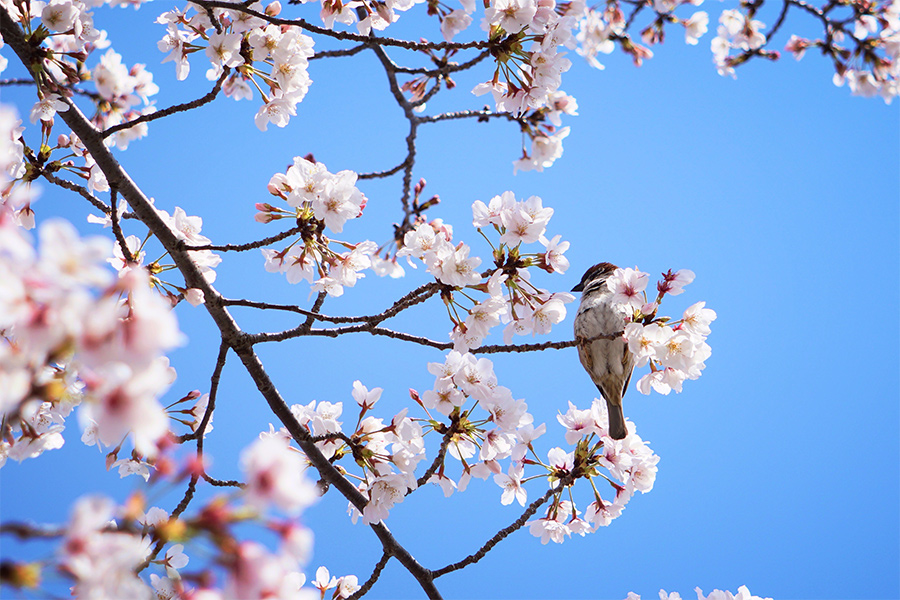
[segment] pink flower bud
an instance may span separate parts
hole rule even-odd
[[[282,8],[281,3],[276,0],[267,5],[265,9],[265,14],[268,16],[276,16],[280,13]]]

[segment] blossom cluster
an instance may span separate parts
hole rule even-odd
[[[447,497],[455,491],[464,491],[473,476],[484,480],[494,474],[496,483],[504,490],[500,501],[505,505],[515,500],[524,506],[526,495],[524,489],[520,487],[522,463],[533,441],[546,431],[546,426],[533,427],[533,419],[524,400],[514,398],[510,389],[499,385],[490,360],[453,350],[448,353],[443,363],[429,363],[428,369],[435,377],[434,388],[420,393],[411,391],[414,400],[427,411],[436,411],[450,418],[450,425],[440,425],[431,417],[431,428],[445,436],[448,454],[462,464],[462,473],[456,480],[443,463],[428,481],[440,485]],[[505,475],[501,461],[509,458],[510,464]]]
[[[45,449],[61,447],[63,424],[75,406],[81,404],[79,419],[91,440],[114,446],[131,433],[136,453],[152,458],[168,433],[168,419],[158,399],[175,378],[164,353],[179,345],[182,339],[170,305],[151,289],[146,271],[132,268],[114,280],[105,263],[111,252],[109,241],[98,237],[82,240],[68,222],[50,220],[41,225],[37,252],[5,211],[0,214],[0,278],[4,283],[0,298],[0,379],[0,411],[8,424],[19,429],[18,436],[8,435],[0,444],[0,456],[21,460],[39,455]]]
[[[711,48],[713,55],[713,60],[720,75],[729,75],[734,76],[734,66],[746,59],[746,54],[731,55],[732,50],[737,50],[743,53],[750,51],[759,51],[766,42],[766,37],[761,31],[766,27],[762,22],[758,21],[736,9],[722,11],[716,37],[711,40]]]
[[[5,155],[3,170],[5,174],[4,184],[0,190],[0,201],[8,210],[12,211],[18,224],[26,229],[35,228],[35,213],[31,206],[32,197],[31,182],[38,177],[38,168],[44,168],[48,172],[63,170],[84,180],[88,192],[108,192],[110,188],[105,176],[80,139],[74,134],[62,134],[57,137],[55,145],[51,147],[45,142],[37,159],[40,164],[35,165],[25,158],[27,152],[31,160],[35,156],[30,148],[25,147],[23,135],[24,129],[20,122],[13,114],[5,110],[2,142]],[[52,99],[50,94],[36,104],[32,112],[32,121],[37,114],[47,116],[40,107],[46,107],[48,99],[59,106],[59,110],[68,110],[68,104]],[[62,151],[67,153],[67,159],[46,164],[53,152]],[[42,121],[42,132],[46,137],[52,126],[52,115],[48,122]],[[82,166],[77,166],[73,158],[83,161]],[[110,223],[108,217],[105,222]]]
[[[615,50],[617,41],[624,53],[629,54],[636,66],[642,66],[643,60],[653,58],[653,52],[647,47],[662,42],[664,38],[664,27],[666,23],[674,23],[684,27],[685,42],[690,45],[697,45],[699,38],[706,34],[709,17],[705,11],[694,12],[687,20],[675,16],[674,11],[681,6],[688,5],[699,6],[704,0],[654,0],[641,4],[651,9],[655,14],[654,21],[641,31],[641,39],[647,46],[635,43],[627,32],[628,21],[619,2],[611,3],[601,9],[589,8],[585,10],[583,18],[579,19],[576,37],[578,44],[577,52],[584,57],[592,67],[603,70],[605,66],[596,58],[600,54],[610,54]]]
[[[91,121],[101,130],[133,120],[141,116],[153,113],[156,109],[151,99],[159,91],[151,73],[140,63],[127,68],[118,53],[109,48],[92,70],[85,65],[88,55],[96,50],[108,48],[110,44],[105,31],[96,28],[89,8],[106,3],[114,6],[122,2],[115,0],[104,2],[84,2],[80,0],[53,0],[49,2],[39,1],[23,3],[8,2],[3,4],[13,18],[38,40],[45,42],[41,63],[32,67],[38,83],[38,102],[34,105],[30,116],[32,123],[42,122],[48,131],[56,113],[68,110],[69,105],[62,98],[71,94],[58,87],[55,82],[73,84],[92,81],[97,91],[89,96],[96,108]],[[147,133],[147,124],[141,123],[131,127],[123,129],[106,138],[106,143],[124,150],[132,140],[144,137]],[[0,62],[0,73],[6,65],[5,60]]]
[[[792,35],[785,48],[799,61],[809,48],[821,48],[823,53],[831,57],[835,67],[834,83],[838,86],[847,85],[853,94],[868,97],[879,95],[889,104],[900,92],[900,0],[886,0],[881,2],[850,2],[846,4],[852,11],[852,17],[842,20],[835,19],[830,22],[823,38],[812,40]],[[854,44],[853,51],[843,45]]]
[[[577,101],[572,97],[561,91],[556,91],[549,94],[547,105],[537,110],[528,121],[529,125],[523,131],[531,141],[530,151],[523,148],[523,156],[514,162],[514,172],[531,170],[542,172],[544,168],[549,168],[556,160],[562,156],[563,150],[562,142],[570,133],[570,127],[561,127],[561,114],[577,115]]]
[[[383,390],[379,388],[369,389],[357,380],[353,385],[352,396],[360,408],[356,424],[352,433],[344,433],[342,425],[343,402],[313,401],[306,405],[294,404],[290,410],[299,424],[307,429],[316,441],[316,446],[326,458],[336,461],[349,454],[362,469],[358,489],[367,499],[367,504],[361,513],[351,504],[349,508],[354,523],[361,516],[364,524],[377,523],[387,518],[391,507],[403,500],[407,493],[418,488],[415,470],[420,461],[426,457],[422,428],[417,422],[407,416],[407,409],[403,410],[386,423],[383,419],[366,415],[380,398]],[[298,501],[281,499],[305,493],[290,483],[293,476],[287,474],[283,484],[273,485],[273,473],[266,473],[262,479],[267,485],[251,484],[248,488],[252,497],[267,496],[287,508]],[[292,438],[285,428],[276,431],[270,425],[270,432],[261,434],[262,440],[278,440],[269,444],[285,444]]]
[[[526,505],[527,495],[525,467],[541,466],[551,487],[562,483],[544,517],[528,523],[533,534],[545,541],[561,542],[573,533],[584,535],[616,519],[636,491],[644,493],[653,489],[658,459],[636,433],[633,423],[628,423],[629,435],[621,442],[609,438],[605,402],[596,399],[589,410],[579,410],[570,403],[568,411],[558,419],[566,429],[565,442],[575,446],[575,450],[551,449],[545,462],[539,459],[531,443],[546,432],[546,425],[536,426],[524,400],[514,398],[510,389],[499,384],[491,360],[451,350],[442,362],[429,363],[428,369],[435,377],[434,387],[421,393],[410,389],[411,396],[428,414],[427,420],[408,417],[406,408],[388,421],[368,415],[383,394],[382,388],[369,389],[357,380],[351,392],[359,410],[353,432],[342,429],[343,402],[315,402],[290,407],[294,418],[309,432],[318,450],[334,464],[349,456],[363,472],[349,475],[359,480],[358,488],[367,500],[361,511],[351,503],[348,508],[354,522],[375,523],[388,519],[391,509],[424,482],[440,485],[446,496],[465,491],[473,477],[485,480],[491,476],[501,490],[500,503]],[[312,501],[312,490],[297,478],[303,473],[300,451],[291,448],[288,430],[271,427],[241,458],[248,476],[245,494],[251,506],[275,505],[288,512],[298,512]],[[599,468],[609,472],[603,476],[613,488],[613,499],[603,500],[592,483],[593,499],[582,518],[571,501],[562,499],[563,490],[574,485],[578,479],[597,477]],[[426,457],[424,438],[429,433],[440,434],[446,453],[417,480],[415,470]],[[448,468],[447,456],[459,462],[462,470]]]
[[[0,212],[6,213],[7,218],[11,218],[20,226],[27,229],[34,228],[34,213],[30,206],[34,193],[29,185],[16,185],[27,172],[24,157],[25,148],[21,136],[24,129],[15,110],[7,106],[0,104]]]
[[[709,593],[709,595],[704,595],[700,587],[695,588],[696,595],[698,600],[773,600],[770,598],[763,598],[751,594],[747,586],[739,586],[737,594],[733,594],[729,591],[724,591],[716,589]],[[682,600],[681,595],[677,592],[666,593],[664,589],[659,591],[659,600]],[[635,593],[630,592],[625,600],[641,600],[641,596]]]
[[[568,412],[557,418],[566,431],[565,441],[575,447],[570,452],[558,447],[550,450],[544,462],[538,457],[532,443],[547,431],[545,425],[536,426],[524,400],[514,398],[510,389],[498,384],[491,360],[451,350],[442,363],[429,363],[428,369],[435,377],[434,388],[421,393],[413,392],[413,397],[429,414],[430,428],[443,435],[449,455],[461,463],[461,474],[456,476],[442,463],[428,481],[441,486],[447,496],[456,491],[464,491],[473,477],[484,479],[491,477],[501,489],[501,504],[508,505],[515,501],[525,507],[528,495],[523,483],[536,478],[545,478],[551,487],[559,486],[544,516],[528,523],[531,533],[546,543],[551,540],[559,544],[574,533],[584,535],[608,524],[621,513],[635,491],[647,492],[652,489],[659,459],[638,436],[632,423],[628,422],[629,436],[617,442],[609,437],[606,404],[596,399],[589,410],[580,410],[570,402]],[[571,499],[563,501],[563,490],[574,486],[579,479],[590,479],[598,475],[598,469],[604,469],[610,474],[603,476],[613,487],[613,499],[604,501],[592,483],[593,501],[587,505],[583,518]],[[545,472],[542,476],[526,476],[525,468],[539,465]],[[449,424],[439,424],[431,414],[433,410],[449,418]]]
[[[145,511],[141,496],[133,496],[125,506],[117,507],[108,497],[84,497],[75,504],[58,557],[62,572],[73,581],[72,595],[87,598],[204,598],[208,599],[282,597],[319,597],[315,590],[343,585],[335,598],[345,598],[358,589],[355,575],[337,580],[331,577],[322,566],[309,587],[302,569],[312,555],[312,531],[295,522],[272,520],[266,526],[276,534],[278,549],[274,552],[259,542],[238,540],[232,527],[247,520],[238,498],[235,504],[222,497],[215,498],[193,516],[172,517],[165,511],[155,506]],[[318,497],[313,483],[304,477],[299,457],[290,457],[294,462],[284,460],[285,445],[273,440],[280,447],[268,446],[261,440],[245,451],[244,457],[249,459],[245,471],[252,481],[262,473],[289,477],[289,483],[300,483],[303,490],[310,490],[307,505]],[[188,573],[185,569],[190,562],[183,543],[169,544],[175,537],[187,543],[208,536],[212,544],[203,549],[211,564]],[[137,574],[146,563],[157,565],[164,574],[150,573],[148,581]],[[213,564],[224,570],[225,580],[217,586]],[[155,558],[161,546],[152,547],[160,543],[169,547],[162,558]]]
[[[163,62],[173,61],[179,81],[185,79],[190,71],[189,55],[202,49],[212,65],[205,75],[209,80],[216,80],[223,76],[227,68],[230,72],[223,83],[222,89],[226,95],[237,100],[252,98],[254,87],[260,94],[263,101],[254,119],[258,128],[264,132],[270,123],[283,128],[296,113],[296,107],[306,95],[312,82],[308,72],[308,60],[313,54],[313,39],[293,27],[281,28],[245,11],[215,8],[195,12],[192,4],[185,9],[167,11],[158,17],[157,23],[166,26],[166,34],[158,43],[159,50],[168,53]],[[276,16],[281,10],[280,2],[274,1],[264,8],[258,1],[245,8],[269,16]]]
[[[575,38],[579,44],[577,52],[585,58],[592,67],[602,70],[606,68],[597,58],[598,54],[611,54],[615,49],[615,39],[625,33],[626,20],[624,14],[618,4],[611,4],[601,11],[593,9],[586,10],[584,18],[579,21],[579,30]]]
[[[158,93],[158,87],[153,81],[152,75],[143,64],[136,64],[129,68],[122,61],[122,57],[110,48],[102,57],[91,73],[91,80],[95,83],[98,94],[103,101],[98,103],[97,111],[91,121],[101,130],[131,121],[145,114],[151,114],[157,110],[149,98]],[[108,143],[113,143],[121,150],[126,149],[131,140],[144,138],[149,130],[145,122],[118,131],[108,138]]]
[[[291,446],[285,436],[263,435],[241,453],[241,467],[246,484],[240,493],[214,497],[191,514],[170,515],[159,507],[146,508],[142,493],[134,493],[121,507],[100,495],[81,498],[75,503],[69,522],[61,528],[63,537],[55,558],[33,563],[6,561],[3,582],[22,589],[39,589],[42,572],[53,565],[71,584],[72,595],[85,598],[202,598],[208,600],[224,600],[228,598],[321,598],[326,590],[333,590],[333,599],[347,598],[360,589],[356,575],[332,577],[326,567],[319,567],[313,580],[309,581],[303,571],[312,556],[313,532],[295,519],[318,499],[320,493],[313,479],[307,475],[305,458]],[[248,519],[256,520],[272,533],[277,546],[274,550],[259,542],[237,538],[237,525],[245,529]],[[200,460],[188,459],[183,468],[166,470],[157,480],[173,482],[204,473],[204,466]],[[196,564],[186,553],[185,544],[200,547],[207,564]],[[294,518],[286,520],[271,514],[274,508]]]
[[[606,402],[596,398],[589,409],[581,410],[570,402],[567,412],[558,416],[558,421],[566,428],[565,441],[576,446],[570,453],[559,447],[549,450],[545,468],[549,470],[551,486],[558,481],[569,487],[579,478],[591,479],[598,475],[597,467],[607,470],[611,477],[603,477],[613,489],[613,500],[604,500],[591,480],[593,499],[584,510],[583,516],[572,500],[562,500],[561,490],[556,494],[544,517],[529,522],[531,533],[546,543],[550,541],[561,543],[572,534],[585,535],[596,531],[619,516],[636,491],[646,493],[652,489],[655,482],[659,458],[637,434],[633,422],[627,421],[628,435],[620,441],[609,437]]]
[[[167,252],[150,263],[145,263],[146,254],[145,247],[151,236],[149,235],[142,239],[134,235],[124,236],[121,242],[113,245],[112,256],[106,261],[122,276],[134,268],[141,268],[148,273],[151,285],[168,297],[173,306],[183,298],[196,307],[204,302],[203,291],[195,288],[187,288],[163,279],[161,274],[172,269],[176,265],[160,263],[168,254]],[[213,283],[217,275],[215,269],[221,262],[221,257],[208,249],[192,249],[211,244],[211,240],[200,233],[203,225],[202,217],[189,215],[180,207],[176,207],[172,214],[154,205],[153,209],[178,240],[185,243],[191,260],[200,272],[206,282]],[[101,217],[91,215],[87,217],[88,222],[108,227],[112,226],[112,214],[107,214]],[[117,216],[121,219],[126,207],[124,200],[116,209]],[[151,197],[150,204],[156,204]]]
[[[73,596],[88,598],[92,597],[133,598],[148,597],[147,584],[136,575],[136,568],[149,556],[151,548],[151,538],[120,530],[115,526],[116,506],[110,499],[98,496],[81,498],[73,508],[66,532],[59,559],[64,570],[75,582],[72,591]]]
[[[681,294],[685,285],[690,283],[696,278],[692,271],[684,269],[674,273],[670,270],[663,274],[657,285],[657,295],[654,301],[648,301],[646,290],[649,280],[649,275],[636,269],[619,268],[606,281],[615,301],[627,307],[630,312],[623,336],[635,358],[635,367],[641,367],[649,364],[651,370],[638,381],[637,388],[641,393],[649,394],[651,389],[666,395],[673,390],[680,393],[684,379],[697,379],[705,366],[705,362],[711,355],[711,349],[705,341],[710,332],[710,323],[716,319],[716,313],[711,309],[705,308],[705,302],[695,303],[684,311],[681,319],[673,321],[668,317],[658,317],[657,313],[664,296]]]
[[[19,139],[19,123],[12,111],[0,107],[0,187],[8,193],[0,207],[0,337],[0,409],[6,429],[0,442],[0,466],[8,457],[20,461],[62,446],[65,420],[79,404],[79,419],[85,432],[83,441],[120,447],[124,437],[131,434],[136,454],[153,459],[168,433],[168,418],[158,400],[175,378],[164,354],[183,342],[171,305],[152,290],[147,270],[122,266],[117,279],[106,263],[112,258],[112,244],[105,238],[81,238],[71,224],[61,220],[45,221],[38,231],[38,248],[19,224],[22,209],[14,213],[16,202],[30,203],[32,190],[25,186],[12,193],[12,178],[21,168],[22,145]]]
[[[362,215],[367,199],[356,186],[357,174],[347,169],[332,175],[323,163],[297,156],[286,172],[273,175],[268,186],[269,193],[287,203],[291,211],[263,203],[257,203],[256,221],[264,223],[287,218],[295,219],[301,229],[300,237],[282,250],[262,249],[266,271],[284,273],[289,283],[297,283],[302,280],[312,283],[312,292],[326,292],[332,296],[341,296],[345,287],[353,287],[358,279],[364,277],[362,270],[379,266],[383,261],[377,255],[377,247],[374,242],[366,241],[355,244],[334,240],[325,235],[325,228],[335,233],[341,233],[346,222]],[[377,268],[376,273],[398,275]],[[331,244],[344,248],[342,252],[336,251]]]
[[[566,317],[565,304],[575,300],[569,293],[550,293],[531,284],[528,268],[534,266],[551,273],[564,273],[569,265],[564,253],[570,245],[558,235],[548,241],[544,234],[554,209],[543,206],[541,198],[534,196],[519,202],[512,192],[507,191],[485,203],[479,200],[473,203],[473,225],[480,231],[490,228],[499,236],[499,244],[493,251],[494,268],[484,274],[477,272],[482,259],[470,255],[470,247],[464,243],[452,244],[452,230],[442,224],[421,222],[404,236],[403,244],[396,256],[420,259],[436,279],[447,286],[486,293],[488,297],[467,308],[458,303],[456,296],[449,290],[444,295],[454,327],[451,334],[456,350],[463,351],[478,347],[494,326],[505,323],[504,338],[508,344],[514,335],[545,334]],[[521,245],[537,242],[543,246],[543,252],[524,253]]]

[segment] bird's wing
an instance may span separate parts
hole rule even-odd
[[[591,346],[592,342],[583,338],[578,338],[577,349],[580,361],[584,368],[589,374],[593,372],[593,354],[591,350]]]
[[[623,387],[622,396],[624,396],[627,391],[633,371],[634,365],[634,355],[626,348],[626,349],[623,355],[623,368],[627,375]]]
[[[577,346],[579,358],[583,366],[588,373],[600,393],[602,398],[607,399],[608,395],[604,390],[600,382],[594,379],[594,357],[593,346],[596,340],[591,340],[579,338]]]

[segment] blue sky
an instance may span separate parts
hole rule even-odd
[[[571,241],[569,273],[539,278],[542,287],[567,292],[590,264],[606,260],[652,273],[688,267],[698,275],[684,293],[662,305],[671,315],[702,299],[719,314],[708,341],[714,351],[703,376],[676,396],[627,394],[624,411],[661,459],[653,492],[635,497],[619,519],[595,534],[544,547],[524,530],[508,538],[478,564],[437,581],[446,598],[623,598],[630,590],[652,599],[660,588],[691,597],[694,586],[735,590],[746,584],[754,594],[778,598],[900,598],[900,410],[898,400],[900,129],[897,106],[854,97],[831,83],[831,66],[819,56],[747,64],[734,80],[715,74],[706,35],[697,47],[687,47],[675,30],[640,70],[618,54],[606,58],[606,71],[593,70],[575,55],[562,87],[580,104],[562,158],[544,173],[512,173],[521,140],[515,124],[459,121],[421,127],[415,175],[444,200],[428,216],[442,218],[485,259],[490,252],[471,226],[471,203],[512,189],[520,199],[537,194],[555,211],[547,232]],[[253,203],[267,201],[266,182],[294,158],[311,152],[331,170],[376,171],[394,166],[404,154],[405,124],[372,54],[312,63],[313,86],[288,128],[259,132],[252,121],[258,104],[220,99],[203,111],[163,120],[119,157],[132,178],[166,210],[180,206],[204,219],[203,232],[217,243],[242,243],[279,230],[253,222]],[[430,389],[427,362],[443,360],[440,351],[359,335],[335,340],[316,338],[257,348],[287,402],[342,401],[349,407],[352,381],[384,389],[379,416],[390,417],[408,402],[407,388]],[[437,488],[421,490],[393,510],[387,526],[430,569],[461,559],[519,515],[513,507],[500,506],[498,486],[481,482],[446,500]],[[103,457],[81,444],[74,420],[64,449],[2,468],[1,517],[61,522],[75,497],[101,488],[122,499],[137,483],[103,471]],[[498,377],[551,431],[537,443],[542,453],[564,441],[555,416],[571,402],[587,408],[596,392],[572,349],[492,357]],[[98,9],[95,16],[127,63],[146,62],[160,88],[158,107],[200,96],[207,88],[201,55],[188,82],[177,82],[155,45],[164,30],[151,22],[170,5],[156,1],[138,11]],[[239,451],[273,420],[243,372],[232,363],[225,374],[214,430],[207,442],[215,477],[235,477]],[[350,524],[343,501],[333,491],[304,517],[318,535],[310,575],[318,565],[366,578],[379,554],[379,544],[363,526]],[[259,253],[225,257],[216,286],[224,295],[307,305],[308,288],[263,271]],[[177,313],[191,344],[171,357],[180,375],[171,396],[207,386],[217,346],[213,328],[203,309],[181,306]],[[428,280],[421,268],[396,281],[370,276],[322,308],[327,314],[368,314]],[[389,240],[392,222],[401,218],[399,178],[360,185],[369,200],[364,217],[345,227],[346,239]],[[395,320],[395,328],[443,340],[450,328],[440,301],[434,300]],[[492,75],[485,63],[429,105],[428,112],[482,107],[469,89]],[[44,185],[38,219],[62,214],[88,233],[83,201]],[[393,562],[370,598],[420,598],[416,583]],[[233,313],[247,331],[271,331],[294,326],[290,319],[235,309]],[[406,14],[390,34],[438,39],[437,25]],[[25,114],[34,100],[27,90],[2,88],[2,100]],[[180,493],[156,489],[150,499],[171,510]],[[568,319],[546,339],[569,340],[574,304]],[[534,481],[530,498],[546,489]],[[796,32],[810,25],[794,19]],[[3,555],[14,546],[3,538]]]

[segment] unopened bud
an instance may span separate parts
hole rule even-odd
[[[280,13],[282,8],[281,3],[276,0],[267,5],[265,9],[265,14],[268,16],[276,16]]]
[[[155,479],[166,479],[176,471],[176,466],[173,460],[167,456],[159,457],[154,464],[154,469],[153,474]]]
[[[424,211],[440,203],[440,199],[438,195],[434,195],[434,196],[420,206],[420,211]]]

